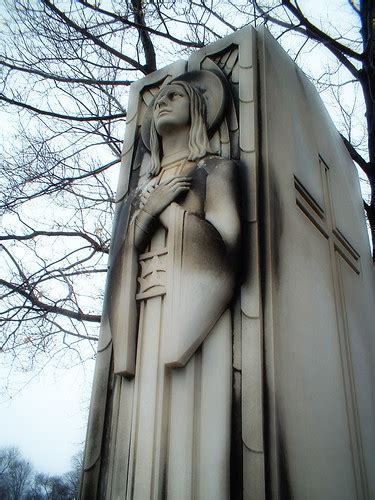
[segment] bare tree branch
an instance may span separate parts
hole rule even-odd
[[[62,82],[74,84],[78,84],[98,86],[128,86],[132,84],[134,80],[105,80],[82,78],[64,77],[54,74],[50,74],[46,72],[30,67],[24,67],[13,64],[6,61],[0,60],[0,65],[8,68],[11,70],[18,71],[24,73],[36,75],[41,77],[46,80],[52,80],[58,82]]]
[[[13,235],[7,234],[6,236],[0,235],[0,241],[15,240],[21,241],[33,239],[39,236],[44,236],[55,237],[59,236],[70,237],[76,237],[83,238],[91,244],[92,248],[100,252],[109,253],[109,246],[97,241],[92,238],[87,234],[82,232],[54,231],[34,231],[29,234],[21,235],[11,234]]]
[[[36,309],[46,313],[53,313],[61,315],[79,321],[85,321],[99,323],[101,318],[101,315],[93,315],[84,313],[81,311],[72,311],[58,306],[45,303],[33,296],[31,291],[24,290],[21,285],[15,284],[2,279],[0,279],[0,285],[4,286],[9,289],[21,295],[27,299],[32,305]]]
[[[30,353],[31,361],[40,352],[61,353],[66,350],[79,353],[76,341],[87,338],[94,342],[97,335],[90,333],[99,317],[103,287],[114,202],[113,166],[120,162],[126,114],[124,108],[130,83],[142,74],[146,74],[198,48],[244,26],[263,21],[287,49],[290,39],[297,41],[292,51],[302,65],[318,47],[325,47],[338,62],[334,69],[323,65],[314,77],[320,91],[331,92],[341,116],[340,130],[349,153],[370,181],[370,191],[364,204],[375,244],[375,145],[374,6],[370,0],[348,1],[343,6],[358,23],[347,33],[340,29],[339,23],[323,21],[321,26],[302,10],[298,2],[290,0],[255,0],[251,2],[192,0],[115,1],[106,3],[89,0],[68,0],[64,3],[53,0],[4,0],[9,3],[6,21],[0,34],[0,98],[2,109],[10,112],[9,124],[17,119],[17,128],[7,127],[0,155],[0,211],[4,214],[1,241],[8,246],[2,284],[0,324],[7,351]],[[344,90],[352,86],[360,90],[351,101],[343,101]],[[366,120],[361,119],[361,90],[365,100]],[[353,126],[361,122],[359,133]]]
[[[0,100],[7,103],[18,107],[23,108],[38,114],[39,115],[43,115],[61,119],[66,120],[81,122],[85,122],[103,120],[110,120],[122,118],[125,118],[127,114],[123,113],[112,115],[106,115],[102,116],[98,115],[94,116],[80,116],[64,115],[59,113],[55,113],[51,111],[43,110],[36,107],[23,102],[16,101],[13,99],[7,97],[3,94],[0,94]]]
[[[282,4],[294,15],[299,22],[306,30],[307,36],[324,44],[337,58],[339,54],[342,54],[361,62],[363,58],[362,54],[361,54],[342,44],[328,35],[307,19],[300,8],[295,6],[290,0],[282,0]],[[340,59],[339,60],[345,65],[344,61]],[[348,68],[349,70],[353,75],[353,71]],[[356,69],[353,65],[354,70]]]
[[[48,0],[42,0],[44,4],[62,20],[62,21],[85,37],[86,39],[90,40],[95,44],[103,49],[119,58],[119,59],[124,61],[136,69],[144,73],[144,74],[148,74],[149,70],[147,66],[141,64],[137,61],[123,54],[117,50],[110,46],[105,43],[97,37],[90,33],[88,29],[80,26],[76,23],[63,12],[56,7],[53,3]]]
[[[120,22],[126,26],[136,28],[140,32],[151,34],[161,38],[165,38],[181,46],[191,48],[195,48],[197,49],[202,47],[202,44],[183,40],[184,39],[177,38],[170,34],[168,31],[165,33],[159,30],[154,29],[146,25],[144,21],[144,15],[143,20],[139,19],[135,19],[136,22],[132,22],[128,17],[121,17],[114,13],[109,11],[102,8],[97,5],[93,5],[85,0],[78,0],[79,3],[97,12],[105,15]],[[138,0],[138,2],[134,1],[134,3],[143,3]]]
[[[355,148],[349,141],[348,139],[341,134],[341,137],[349,153],[354,161],[358,164],[365,174],[369,177],[371,174],[371,169],[374,169],[374,166],[372,165],[363,158]]]

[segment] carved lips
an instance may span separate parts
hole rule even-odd
[[[158,117],[164,114],[172,113],[171,112],[171,110],[169,109],[164,109],[162,108],[157,114]]]

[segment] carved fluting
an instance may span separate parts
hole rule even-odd
[[[233,446],[238,446],[238,442],[243,443],[241,453],[236,455],[235,461],[243,470],[235,475],[241,482],[245,498],[251,500],[260,500],[265,497],[263,435],[263,344],[261,314],[261,289],[259,253],[259,233],[258,198],[259,180],[257,120],[258,115],[256,87],[257,63],[255,36],[250,30],[247,37],[243,37],[239,34],[234,34],[205,48],[199,53],[193,55],[189,62],[189,68],[194,69],[201,67],[209,68],[212,61],[225,73],[233,98],[228,107],[227,119],[231,156],[240,159],[240,169],[242,197],[242,251],[244,258],[241,270],[242,286],[239,300],[241,312],[235,323],[233,360],[236,380],[241,380],[241,385],[233,385],[234,401],[241,402],[240,410],[234,402],[234,410],[236,414],[236,425],[233,429]],[[221,138],[221,151],[226,151],[226,135]],[[249,454],[256,453],[256,459],[247,460]],[[238,492],[234,489],[232,493],[236,496]]]

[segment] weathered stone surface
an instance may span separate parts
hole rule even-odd
[[[374,279],[357,175],[354,167],[316,92],[301,72],[267,33],[262,32],[260,53],[262,109],[263,207],[265,235],[264,330],[268,408],[272,417],[269,433],[271,479],[270,496],[277,498],[281,490],[289,498],[313,499],[322,498],[374,498],[374,426],[368,423],[374,419],[374,407],[371,395],[371,382],[374,378],[374,338],[371,317],[374,304]]]
[[[132,87],[112,246],[100,347],[90,417],[81,499],[205,499],[368,499],[375,498],[375,428],[375,410],[371,387],[374,379],[375,338],[371,313],[375,304],[375,283],[356,171],[313,86],[265,30],[243,29],[194,53],[187,62],[180,61],[141,80]],[[178,76],[201,91],[209,106],[207,135],[198,141],[204,152],[193,158],[187,140],[193,120],[191,104],[195,98],[187,86],[171,82]]]

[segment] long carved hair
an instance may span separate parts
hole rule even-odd
[[[205,100],[199,91],[195,87],[184,81],[173,81],[173,85],[177,85],[181,86],[189,98],[190,104],[190,121],[189,144],[189,153],[188,160],[194,161],[203,157],[209,152],[209,142],[207,133],[206,116],[207,113]],[[161,141],[155,126],[154,120],[152,118],[150,129],[150,147],[151,157],[149,175],[151,177],[158,175],[161,168]],[[158,102],[156,97],[155,104]]]

